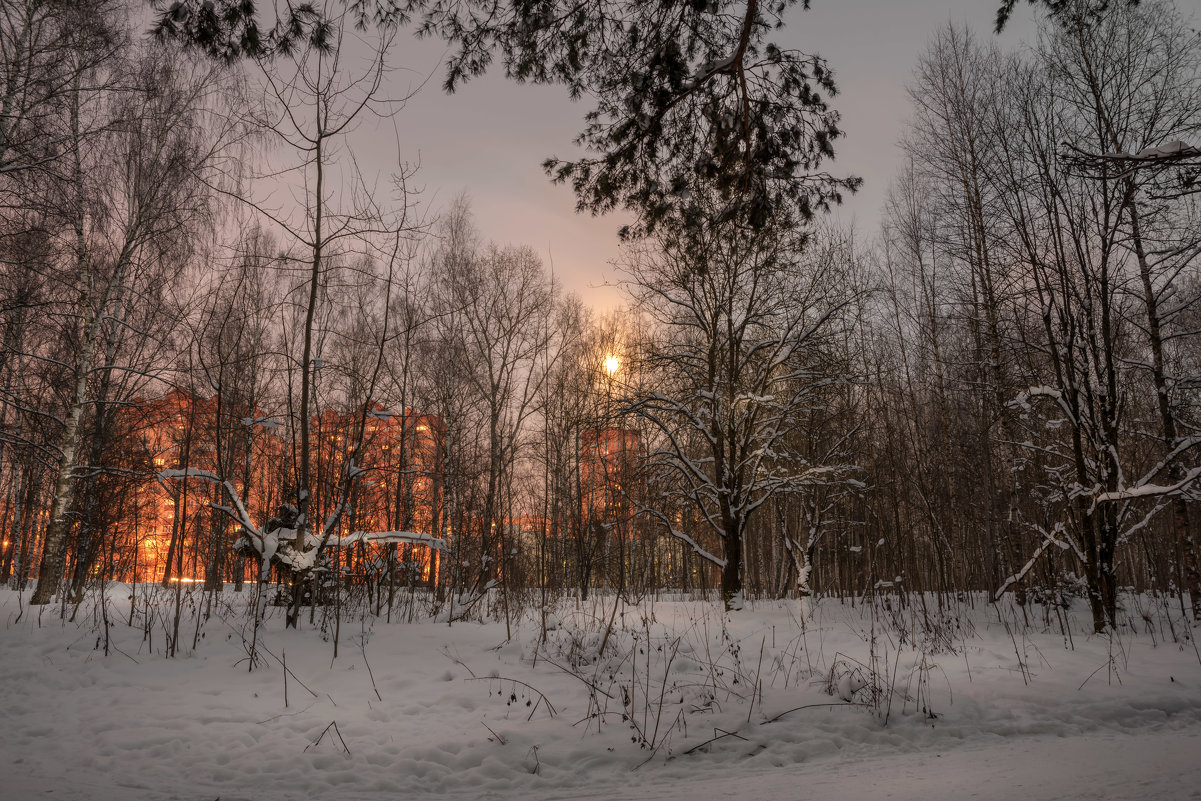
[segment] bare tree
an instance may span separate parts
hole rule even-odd
[[[775,496],[799,491],[810,484],[844,480],[848,465],[813,462],[792,437],[817,390],[847,376],[829,373],[822,354],[849,300],[839,279],[843,265],[807,256],[804,235],[792,232],[717,223],[660,239],[657,249],[639,249],[627,270],[641,310],[660,327],[646,353],[647,369],[657,376],[659,390],[629,399],[629,409],[646,418],[664,438],[661,446],[650,455],[651,462],[673,478],[671,494],[694,509],[706,530],[721,542],[718,554],[682,529],[669,508],[647,508],[668,533],[688,543],[701,556],[722,569],[722,595],[728,609],[740,606],[742,598],[744,537],[752,515]]]
[[[287,624],[295,627],[299,617],[303,583],[312,573],[322,550],[340,521],[346,498],[331,500],[323,525],[313,525],[316,482],[312,429],[316,406],[316,380],[323,361],[318,341],[319,321],[333,310],[327,298],[334,272],[345,267],[355,248],[363,255],[374,248],[385,254],[384,269],[393,270],[398,254],[394,245],[408,228],[409,203],[404,183],[407,173],[403,168],[394,179],[394,197],[384,204],[359,173],[354,158],[340,154],[354,128],[369,114],[390,116],[399,110],[402,101],[384,96],[382,89],[388,71],[387,57],[396,30],[382,25],[365,56],[353,51],[346,39],[348,18],[344,15],[328,22],[328,38],[315,47],[289,51],[276,61],[260,53],[256,83],[262,92],[255,123],[271,144],[288,153],[282,166],[269,162],[264,183],[291,183],[296,191],[296,206],[280,209],[267,200],[227,189],[233,199],[247,204],[288,239],[288,258],[297,278],[290,292],[297,317],[286,342],[291,352],[291,372],[299,386],[289,381],[289,417],[291,421],[294,507],[277,531],[288,536],[271,547],[265,543],[266,532],[250,525],[252,543],[268,564],[273,559],[288,567],[293,577],[293,592]],[[349,461],[341,484],[346,490],[356,473]],[[245,510],[236,510],[235,519],[246,528]],[[316,536],[317,545],[309,544],[309,535]]]
[[[1061,81],[1093,121],[1088,140],[1069,140],[1066,167],[1072,169],[1072,155],[1087,147],[1106,147],[1116,155],[1135,150],[1142,158],[1106,158],[1094,162],[1096,180],[1108,182],[1120,196],[1125,248],[1132,253],[1137,266],[1138,290],[1144,313],[1135,323],[1145,338],[1149,359],[1139,359],[1154,387],[1161,439],[1160,461],[1154,473],[1140,478],[1142,485],[1164,478],[1175,486],[1186,478],[1185,456],[1194,443],[1180,425],[1180,405],[1185,398],[1177,387],[1189,377],[1171,370],[1172,353],[1197,347],[1197,333],[1174,324],[1174,320],[1199,300],[1195,293],[1180,292],[1201,257],[1201,235],[1193,224],[1196,208],[1185,196],[1162,192],[1161,170],[1196,159],[1201,152],[1183,145],[1180,139],[1201,140],[1201,39],[1187,29],[1175,10],[1161,3],[1145,3],[1136,8],[1117,9],[1099,23],[1078,16],[1066,18],[1064,33],[1055,40]],[[1201,567],[1190,529],[1190,510],[1183,494],[1176,494],[1170,508],[1170,525],[1177,549],[1178,578],[1191,597],[1193,617],[1201,621]],[[1156,143],[1180,144],[1165,153]]]
[[[128,63],[107,64],[105,69],[128,69],[129,89],[116,93],[106,89],[98,96],[78,80],[69,98],[69,126],[73,136],[66,148],[69,178],[63,196],[66,241],[62,278],[72,294],[67,331],[75,347],[68,364],[70,388],[56,448],[58,459],[54,496],[33,603],[46,604],[55,593],[63,568],[75,474],[87,410],[114,369],[115,342],[127,333],[129,311],[155,296],[179,268],[190,237],[199,230],[198,221],[205,212],[206,192],[198,174],[210,163],[216,140],[200,133],[199,121],[211,72],[189,70],[185,64],[172,63],[161,50],[150,49]],[[105,138],[85,136],[89,116],[99,114],[113,120]]]
[[[475,584],[477,594],[508,576],[510,571],[500,570],[508,553],[506,529],[512,521],[511,498],[514,466],[525,444],[526,425],[536,411],[539,391],[546,374],[542,359],[550,340],[547,322],[554,309],[556,287],[548,281],[539,258],[527,248],[479,247],[475,242],[465,201],[460,200],[451,214],[449,246],[437,261],[434,282],[442,313],[439,324],[463,360],[460,368],[480,408],[484,411],[483,437],[486,471],[478,529],[481,554]]]
[[[62,155],[85,130],[75,131],[70,124],[69,108],[84,81],[90,84],[106,74],[107,64],[120,57],[126,34],[118,20],[125,18],[121,4],[107,0],[20,0],[0,6],[0,174],[34,170],[56,171]],[[101,127],[86,129],[86,134],[100,133]]]
[[[1159,307],[1181,266],[1178,258],[1164,260],[1165,272],[1153,271],[1143,232],[1156,224],[1135,196],[1136,186],[1128,181],[1096,181],[1080,175],[1060,148],[1063,141],[1080,150],[1115,146],[1115,136],[1136,140],[1157,135],[1156,127],[1179,123],[1180,98],[1164,84],[1176,80],[1181,52],[1171,32],[1179,24],[1164,8],[1148,3],[1136,9],[1123,9],[1098,20],[1086,14],[1068,15],[1046,38],[1033,64],[1015,67],[1014,77],[1024,88],[1012,116],[1000,123],[1020,134],[1007,141],[1005,198],[1035,296],[1043,334],[1041,355],[1030,360],[1037,383],[1017,397],[1018,407],[1032,419],[1061,427],[1067,436],[1055,437],[1045,427],[1027,440],[1038,448],[1052,492],[1044,497],[1062,506],[1066,518],[1042,529],[1037,555],[1054,544],[1075,554],[1082,566],[1097,632],[1116,625],[1117,597],[1116,555],[1121,547],[1185,491],[1201,471],[1186,465],[1198,439],[1177,434],[1166,384]],[[1148,379],[1158,399],[1163,445],[1159,459],[1145,460],[1131,429],[1138,386]]]

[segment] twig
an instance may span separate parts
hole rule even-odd
[[[365,648],[365,638],[360,638],[360,648],[363,659],[368,671],[373,688],[378,700],[382,703],[382,698],[378,690],[374,677],[373,672],[366,655]]]
[[[338,737],[347,756],[351,756],[351,753],[342,736],[336,721],[332,721],[322,732],[316,740],[304,749],[305,753],[309,748],[318,746],[328,731],[332,728]]]
[[[853,702],[847,703],[821,703],[804,705],[786,710],[764,721],[765,724],[777,722],[786,715],[796,711],[799,711],[811,708],[832,707],[866,707],[870,704],[859,702]]]
[[[591,689],[596,692],[603,695],[612,700],[614,696],[597,686],[594,682],[590,681],[577,673],[561,665],[544,655],[544,660],[571,676],[575,677]]]
[[[595,718],[614,717],[628,714],[626,712],[608,711],[599,711],[591,712],[585,717],[572,724],[573,727],[577,726],[581,723],[585,723],[590,721]]]
[[[255,647],[262,650],[282,665],[285,671],[316,699],[320,696],[300,680],[293,671],[289,670],[281,659],[277,656],[261,642],[258,642]],[[240,633],[235,628],[226,621],[222,620],[233,633]]]
[[[759,656],[755,682],[752,686],[752,694],[750,703],[748,706],[747,724],[749,726],[754,706],[756,688],[759,688],[760,708],[762,709],[761,683],[760,681],[762,662],[765,644],[765,634],[761,641],[761,647]]]
[[[697,750],[721,739],[728,737],[733,737],[747,742],[747,739],[736,732],[730,732],[724,731],[715,727],[715,732],[715,736],[683,752],[685,755],[690,754]],[[721,734],[716,734],[717,732],[721,732]]]
[[[636,771],[641,767],[653,760],[664,743],[670,738],[666,734],[663,739],[656,744],[653,744],[653,748],[651,754],[642,762],[632,768],[631,772]],[[684,710],[680,709],[677,713],[676,720],[672,723],[670,728],[676,727],[680,722],[684,714]]]
[[[474,678],[476,678],[476,674],[470,669],[462,659],[456,656],[451,656],[448,647],[444,646],[441,652],[445,657],[449,659],[454,663],[462,667]]]
[[[463,681],[494,681],[511,682],[514,684],[522,686],[537,694],[546,705],[550,716],[554,717],[556,711],[553,706],[543,693],[524,681],[499,676],[477,677],[470,678]]]
[[[128,658],[136,664],[140,664],[137,659],[136,659],[121,649],[114,643],[110,645],[114,650]]]
[[[485,723],[481,720],[481,725],[483,725],[496,739],[499,744],[503,746],[507,744],[506,739],[501,735],[497,733],[493,730]]]
[[[1112,669],[1114,666],[1114,659],[1111,653],[1108,657],[1106,661],[1086,677],[1082,683],[1077,688],[1079,692],[1088,682],[1094,676],[1103,669],[1108,668]]]
[[[664,669],[664,678],[656,711],[655,728],[651,740],[651,746],[655,751],[659,750],[657,745],[659,726],[661,719],[666,690],[670,673],[671,667],[678,653],[678,649],[681,641],[678,637],[672,644],[672,650]]]
[[[266,719],[261,721],[257,721],[255,725],[263,725],[274,721],[283,717],[288,717],[300,715],[312,708],[318,701],[313,701],[306,707],[296,712],[283,713]]]
[[[604,651],[613,629],[613,625],[616,617],[618,609],[621,603],[621,593],[616,593],[615,602],[612,614],[610,616],[598,653],[598,668],[599,670],[600,658],[604,656]]]

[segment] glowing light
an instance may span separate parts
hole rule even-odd
[[[603,361],[603,366],[607,374],[611,376],[616,373],[620,365],[620,360],[616,355],[608,354]]]

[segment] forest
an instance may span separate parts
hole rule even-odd
[[[1196,10],[1158,0],[986,0],[990,30],[946,18],[912,55],[894,174],[858,174],[838,159],[854,135],[839,112],[841,52],[797,49],[797,29],[822,43],[820,5],[806,0],[0,0],[0,797],[117,801],[488,798],[697,801],[708,798],[1118,799],[1195,797],[1201,782],[1201,553],[1201,34]],[[471,185],[427,192],[410,122],[428,92],[496,114],[495,130],[437,130],[450,150],[474,148],[506,167],[502,89],[556,89],[579,110],[577,136],[529,170],[611,230],[620,306],[592,309],[540,242],[499,241]],[[888,187],[870,225],[839,213],[869,186]],[[921,17],[934,5],[858,3],[900,34],[897,8]],[[433,77],[409,64],[420,43],[443,49]],[[512,215],[538,216],[522,186],[511,186]],[[1029,24],[1017,45],[1001,34]]]
[[[111,581],[157,582],[181,594],[246,584],[299,620],[305,604],[381,614],[404,591],[454,615],[504,614],[603,589],[633,601],[661,592],[718,591],[731,610],[750,598],[1011,595],[1022,608],[1083,599],[1097,633],[1113,627],[1124,595],[1151,592],[1201,620],[1198,552],[1201,431],[1201,41],[1191,20],[1167,3],[1048,3],[1035,44],[1011,53],[954,23],[935,31],[910,80],[911,117],[879,231],[852,230],[824,218],[862,179],[826,171],[841,133],[826,61],[767,42],[789,3],[717,11],[667,2],[632,9],[618,2],[533,30],[504,15],[471,16],[491,4],[302,4],[272,21],[245,4],[20,1],[3,4],[0,133],[0,529],[0,580],[66,610]],[[630,211],[618,265],[628,305],[601,315],[562,291],[534,249],[482,241],[466,194],[434,212],[413,202],[414,165],[381,176],[363,173],[348,142],[357,125],[402,111],[389,80],[396,41],[407,23],[455,45],[445,84],[468,81],[500,54],[507,74],[594,97],[576,161],[548,160],[548,177],[572,185],[582,211]]]

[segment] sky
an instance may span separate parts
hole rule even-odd
[[[616,232],[626,218],[615,214],[597,218],[576,213],[570,187],[552,185],[539,166],[547,156],[577,153],[572,143],[589,108],[586,101],[572,102],[563,87],[520,85],[505,80],[498,70],[473,80],[450,96],[441,90],[443,44],[401,37],[393,52],[389,87],[395,96],[418,90],[379,135],[381,141],[408,163],[420,164],[414,180],[422,207],[434,212],[464,192],[470,196],[477,225],[485,239],[501,244],[533,246],[567,291],[577,293],[587,305],[603,313],[623,303],[612,264],[620,252]],[[965,25],[984,40],[990,39],[998,0],[812,0],[810,11],[795,7],[774,39],[779,44],[824,56],[834,71],[839,93],[832,103],[841,114],[844,138],[836,144],[836,160],[825,166],[835,175],[858,175],[865,184],[834,216],[842,223],[853,222],[862,234],[873,235],[887,188],[901,161],[897,147],[909,110],[906,86],[915,64],[936,29],[950,21]],[[996,41],[1007,50],[1032,37],[1032,14],[1024,11]]]

